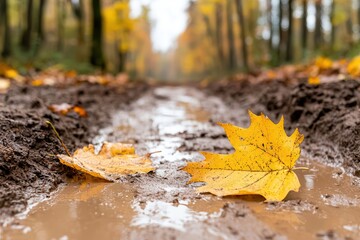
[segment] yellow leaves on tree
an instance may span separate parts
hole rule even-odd
[[[185,30],[178,38],[177,43],[176,57],[178,63],[176,67],[178,72],[182,73],[185,76],[193,74],[200,74],[206,72],[214,63],[214,59],[216,59],[216,49],[212,40],[209,36],[208,27],[204,20],[204,16],[207,16],[209,10],[216,0],[212,0],[211,2],[202,1],[191,4],[188,10],[189,19],[192,20]]]
[[[129,1],[120,1],[122,2],[117,2],[103,9],[103,14],[105,30],[105,37],[108,41],[113,42],[117,42],[118,46],[118,50],[121,52],[125,52],[129,50],[131,46],[130,34],[134,28],[135,21],[130,15],[130,5]]]
[[[219,196],[232,195],[257,194],[261,195],[269,201],[281,201],[286,197],[289,191],[298,191],[300,184],[296,175],[293,171],[293,167],[300,154],[300,144],[303,140],[303,136],[297,130],[289,137],[284,130],[284,123],[283,116],[277,125],[262,114],[258,116],[249,111],[251,123],[250,127],[246,129],[229,124],[220,124],[224,129],[230,142],[236,150],[231,154],[218,154],[206,152],[202,152],[205,158],[202,162],[189,163],[183,169],[192,175],[190,182],[204,182],[207,184],[197,189],[200,192],[209,192]]]
[[[81,149],[76,150],[72,157],[65,155],[57,155],[61,163],[96,177],[105,179],[111,181],[115,181],[125,175],[139,173],[147,173],[155,169],[151,165],[150,154],[143,156],[139,156],[135,154],[135,150],[133,146],[129,144],[115,143],[111,143],[105,142],[102,147],[99,153],[95,154],[94,146],[92,144]]]
[[[216,5],[214,4],[220,3],[218,4],[224,3],[224,0],[200,0],[199,2],[198,0],[199,9],[200,13],[207,16],[212,16],[210,15],[214,14],[215,9]]]
[[[130,65],[128,69],[133,72],[138,76],[147,76],[154,72],[157,66],[158,66],[156,56],[153,51],[151,36],[151,20],[149,15],[151,10],[147,7],[143,6],[141,14],[135,19],[135,25],[131,37],[132,41],[132,45],[131,52],[133,61]]]

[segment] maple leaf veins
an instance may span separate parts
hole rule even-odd
[[[293,169],[296,162],[300,155],[300,145],[304,138],[297,128],[291,136],[287,136],[284,127],[284,117],[276,124],[272,122],[269,118],[262,114],[258,116],[249,111],[251,123],[249,128],[242,128],[229,124],[218,124],[223,127],[231,144],[236,150],[231,154],[220,154],[205,152],[201,152],[205,159],[205,161],[189,163],[182,169],[193,175],[189,182],[205,182],[206,185],[198,188],[198,192],[209,192],[219,196],[232,195],[259,194],[266,198],[267,201],[280,201],[284,199],[289,191],[298,191],[300,186],[299,181]]]

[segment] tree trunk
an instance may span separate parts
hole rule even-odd
[[[0,1],[0,30],[1,32],[1,28],[4,20],[3,18],[5,14],[4,13],[4,8],[5,10],[4,5],[3,7],[5,1],[1,0]]]
[[[303,56],[304,58],[307,49],[307,45],[308,31],[307,26],[308,8],[308,0],[302,0],[302,7],[303,11],[302,20],[302,32],[301,36],[302,40],[302,48]]]
[[[57,28],[58,32],[57,47],[58,51],[60,51],[63,49],[64,43],[64,29],[65,13],[65,4],[64,0],[57,0],[57,14],[58,19],[57,24],[58,24]]]
[[[283,7],[282,0],[279,0],[279,11],[278,28],[278,33],[279,39],[277,51],[277,57],[278,65],[281,62],[282,58],[282,54],[283,36],[282,25],[283,11]]]
[[[224,59],[223,40],[222,30],[223,22],[223,13],[222,4],[220,3],[216,3],[215,17],[216,21],[216,42],[218,55],[221,66],[222,65],[224,64]]]
[[[21,48],[26,51],[28,51],[30,50],[32,41],[31,42],[32,28],[32,20],[33,4],[33,0],[28,0],[27,3],[26,23],[26,26],[24,30],[23,31],[20,43]]]
[[[246,42],[246,37],[245,24],[244,20],[243,9],[242,0],[236,0],[236,6],[239,24],[240,24],[240,35],[242,50],[242,54],[243,62],[245,70],[249,70],[248,57]]]
[[[46,0],[40,0],[39,7],[38,23],[37,30],[38,39],[42,42],[45,40],[44,29],[44,22],[43,22],[45,3],[46,5]]]
[[[347,9],[348,13],[348,18],[346,22],[346,27],[348,34],[348,42],[351,46],[353,43],[353,30],[352,13],[352,6],[351,8],[352,1],[350,1],[349,0]]]
[[[204,15],[203,14],[203,18],[205,23],[206,29],[206,33],[211,42],[214,47],[217,45],[216,36],[215,37],[214,32],[212,28],[211,29],[211,25],[210,18],[208,16]],[[219,62],[221,63],[220,59],[214,59],[214,65],[218,64]]]
[[[293,57],[292,40],[293,19],[293,0],[288,0],[288,23],[289,23],[287,31],[287,35],[286,52],[286,56],[285,60],[289,62],[290,61],[291,61]]]
[[[1,0],[1,9],[0,17],[2,18],[3,28],[4,39],[2,53],[1,51],[1,56],[5,58],[11,55],[11,33],[9,23],[9,15],[8,0]]]
[[[227,0],[226,2],[226,6],[227,24],[227,28],[228,48],[228,69],[231,71],[235,69],[236,65],[236,55],[235,48],[234,33],[233,29],[232,12],[232,1],[234,0]]]
[[[358,9],[357,14],[358,20],[357,18],[358,22],[358,32],[360,29],[360,0],[358,0]]]
[[[101,5],[100,0],[92,0],[92,10],[93,14],[92,23],[92,35],[91,52],[90,61],[94,66],[98,66],[104,69],[105,68],[105,64],[103,56],[102,45],[102,22],[101,9]]]
[[[20,36],[22,36],[23,28],[25,20],[24,21],[25,16],[24,11],[24,5],[26,5],[21,2],[23,1],[18,1],[16,5],[16,9],[15,9],[18,13],[18,22],[16,31],[15,35]],[[20,39],[21,41],[21,38]]]
[[[314,43],[315,49],[316,50],[321,46],[322,42],[322,20],[322,0],[316,0],[315,3],[315,12],[316,10],[315,17],[316,17],[315,22]]]
[[[84,30],[85,32],[84,23],[84,7],[83,0],[79,0],[79,9],[78,26],[78,40],[79,44],[83,44],[84,42]]]
[[[214,38],[213,29],[212,31],[210,19],[208,16],[204,15],[203,16],[204,21],[206,28],[206,33],[208,37],[210,40],[211,41],[215,44],[216,42]]]
[[[271,56],[272,56],[273,50],[273,31],[272,14],[272,5],[271,0],[267,0],[267,16],[269,31],[269,36],[268,47],[270,55]]]
[[[118,68],[119,72],[125,72],[126,68],[126,64],[127,56],[128,55],[127,52],[122,52],[120,50],[118,55],[119,57],[119,66]]]
[[[77,4],[72,3],[72,6],[74,14],[77,20],[77,35],[78,44],[83,44],[84,42],[84,13],[83,0],[79,0]]]
[[[331,27],[331,35],[330,39],[331,49],[334,50],[335,48],[335,42],[336,32],[336,28],[334,24],[334,20],[335,6],[335,0],[332,0],[331,7],[330,15]]]

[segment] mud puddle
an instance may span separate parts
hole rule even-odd
[[[265,222],[277,232],[281,233],[287,236],[291,239],[307,239],[316,237],[328,239],[332,237],[337,238],[344,238],[349,237],[353,239],[360,239],[360,193],[358,187],[352,185],[352,179],[339,171],[314,162],[308,165],[309,171],[296,171],[301,183],[301,188],[298,193],[292,192],[288,195],[285,202],[263,204],[259,205],[253,202],[247,202],[248,205],[261,220]]]
[[[351,184],[352,179],[339,169],[327,167],[304,158],[300,159],[302,166],[308,166],[310,170],[297,172],[302,185],[299,193],[290,193],[285,202],[279,203],[263,203],[262,197],[231,197],[219,198],[209,194],[197,195],[190,186],[186,185],[188,178],[187,174],[178,170],[186,161],[202,159],[196,151],[201,150],[221,152],[230,152],[231,148],[222,131],[213,121],[231,121],[234,115],[238,117],[244,116],[243,123],[247,121],[245,112],[232,112],[217,98],[207,96],[195,89],[182,87],[161,87],[144,96],[134,103],[130,111],[122,111],[114,115],[112,126],[100,130],[93,142],[98,144],[105,140],[110,141],[121,141],[135,143],[139,153],[162,151],[152,157],[157,170],[153,174],[130,177],[122,183],[108,183],[89,177],[85,180],[73,180],[61,189],[53,198],[38,205],[23,219],[17,223],[4,229],[2,234],[5,239],[110,239],[118,238],[135,239],[150,239],[156,236],[167,240],[173,236],[179,239],[238,239],[242,237],[257,239],[268,237],[276,239],[284,237],[291,239],[345,237],[360,239],[360,196],[359,189]],[[229,218],[227,203],[235,203],[236,214],[235,218]],[[249,212],[243,213],[238,209],[249,208]],[[275,233],[264,235],[265,230]],[[246,221],[238,222],[242,217]]]
[[[198,224],[203,227],[207,225],[210,237],[217,238],[216,229],[211,230],[209,219],[213,221],[221,217],[223,204],[228,203],[243,201],[254,213],[257,218],[276,232],[293,239],[302,239],[315,237],[324,238],[334,235],[338,237],[350,237],[357,240],[360,236],[360,198],[358,188],[351,186],[351,179],[344,175],[340,176],[330,168],[316,164],[311,166],[311,171],[298,171],[302,187],[299,193],[291,193],[283,203],[263,203],[261,198],[240,197],[220,198],[205,195],[205,200],[185,200],[175,203],[171,203],[161,200],[139,201],[136,196],[136,192],[132,185],[127,183],[109,183],[90,178],[80,183],[70,183],[59,192],[56,197],[40,204],[23,220],[19,221],[18,225],[6,228],[4,232],[4,239],[107,239],[125,237],[131,232],[149,226],[155,226],[159,228],[168,228],[178,231],[185,232],[191,224]]]

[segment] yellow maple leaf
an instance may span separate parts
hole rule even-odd
[[[143,156],[139,156],[135,154],[135,150],[133,146],[129,144],[115,143],[111,143],[105,142],[102,147],[99,153],[95,155],[94,146],[90,144],[81,149],[76,150],[72,157],[65,155],[57,155],[61,163],[62,163],[73,168],[89,174],[95,177],[102,178],[110,181],[114,181],[125,175],[139,173],[147,173],[155,169],[151,165],[150,154]]]
[[[297,128],[291,136],[287,136],[284,127],[284,121],[283,116],[277,125],[268,118],[262,114],[258,116],[249,111],[251,123],[250,128],[242,128],[229,124],[218,124],[223,127],[231,144],[235,148],[235,152],[231,154],[220,154],[205,152],[201,152],[205,159],[201,162],[188,163],[188,165],[182,169],[193,175],[189,182],[205,182],[206,185],[198,188],[198,192],[209,192],[219,196],[232,195],[259,194],[266,198],[267,201],[280,201],[284,199],[290,190],[298,191],[300,184],[298,179],[293,170],[296,161],[300,155],[300,144],[304,138]]]

